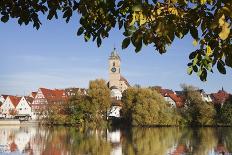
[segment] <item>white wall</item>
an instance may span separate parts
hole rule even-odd
[[[19,103],[16,108],[16,109],[19,115],[20,114],[27,114],[31,115],[32,114],[31,107],[30,108],[29,104],[25,98],[26,97],[22,97]]]
[[[9,110],[15,109],[15,108],[11,101],[9,97],[7,97],[7,98],[1,107],[1,110],[2,114],[6,114],[9,115]]]

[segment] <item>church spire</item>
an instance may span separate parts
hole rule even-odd
[[[110,59],[120,59],[120,58],[116,50],[115,45],[112,52],[111,51]]]

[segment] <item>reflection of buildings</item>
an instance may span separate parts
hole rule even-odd
[[[115,130],[117,131],[109,132],[107,129],[107,141],[111,142],[112,146],[111,155],[120,155],[124,154],[122,152],[121,135],[121,131],[119,130]]]
[[[41,143],[38,143],[39,141],[39,139],[35,138],[38,133],[37,128],[33,127],[29,127],[11,126],[0,126],[0,138],[1,136],[0,145],[0,152],[7,153],[26,154],[40,155],[41,154],[40,151],[42,150]],[[40,137],[44,137],[40,135]],[[35,142],[37,143],[33,143],[34,142]]]
[[[220,155],[229,155],[230,154],[227,149],[223,144],[218,144],[215,149],[215,153],[216,153]]]

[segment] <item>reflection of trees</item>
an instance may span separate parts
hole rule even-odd
[[[123,143],[123,150],[124,154],[132,155],[137,154],[149,155],[156,154],[167,154],[167,151],[173,147],[177,142],[181,135],[181,133],[180,129],[176,128],[133,128],[131,132],[132,132],[131,139]]]
[[[106,155],[110,154],[111,148],[110,143],[107,142],[102,133],[96,130],[96,132],[90,131],[92,132],[81,132],[74,128],[56,128],[55,130],[51,129],[48,138],[47,137],[46,147],[42,154],[57,154],[55,155],[62,154],[73,154],[77,155],[82,154],[93,154]]]
[[[188,132],[188,137],[182,137],[184,138],[186,143],[184,144],[188,144],[189,142],[188,149],[188,150],[191,154],[196,155],[207,155],[214,149],[217,144],[217,138],[215,134],[215,129],[213,128],[200,128],[196,129],[192,129],[185,131]]]
[[[211,151],[216,151],[211,153],[219,153],[224,151],[225,153],[232,152],[232,132],[231,128],[176,128],[171,127],[167,128],[133,128],[130,130],[121,130],[120,136],[121,138],[119,143],[121,143],[123,155],[139,155],[168,154],[175,155],[179,154],[206,155],[210,154]],[[79,129],[70,127],[60,127],[48,128],[28,127],[13,129],[8,128],[0,128],[0,137],[5,140],[1,141],[0,142],[12,145],[8,151],[16,151],[14,150],[22,151],[21,146],[25,147],[21,153],[39,155],[45,155],[50,154],[55,155],[65,154],[83,155],[81,154],[104,155],[109,155],[114,147],[112,143],[107,142],[107,134],[106,130],[89,130],[83,131]],[[25,142],[25,146],[20,143],[24,139],[30,142]],[[23,138],[23,136],[30,136],[27,138]]]
[[[217,151],[222,151],[222,150],[226,152],[227,151],[231,153],[232,153],[232,128],[228,127],[229,128],[219,128],[216,130],[216,134],[218,138],[218,147],[215,149],[221,149],[219,150],[214,150]]]

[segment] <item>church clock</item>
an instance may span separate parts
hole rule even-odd
[[[116,68],[114,67],[112,68],[111,69],[112,72],[116,72]]]

